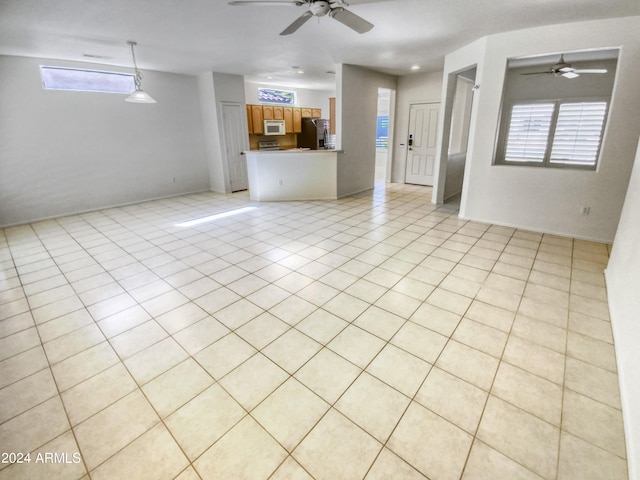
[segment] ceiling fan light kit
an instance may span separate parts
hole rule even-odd
[[[312,17],[316,17],[329,16],[360,34],[366,33],[372,29],[374,25],[359,16],[344,8],[349,5],[343,0],[291,0],[271,1],[249,0],[235,0],[227,3],[233,6],[247,6],[251,5],[266,6],[307,6],[308,10],[299,17],[279,34],[283,36],[293,34]]]
[[[134,46],[138,44],[133,41],[128,41],[127,44],[130,45],[134,67],[135,75],[135,91],[128,96],[125,100],[126,102],[135,103],[156,103],[156,100],[152,98],[149,94],[142,89],[142,75],[137,66],[134,49]]]

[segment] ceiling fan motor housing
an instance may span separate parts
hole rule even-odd
[[[309,10],[315,16],[323,16],[327,14],[331,9],[329,1],[320,0],[311,3]]]

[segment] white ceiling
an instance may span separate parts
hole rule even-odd
[[[360,35],[329,17],[312,18],[293,35],[280,37],[278,33],[304,12],[306,7],[284,6],[230,6],[223,0],[0,0],[0,54],[82,61],[123,66],[131,66],[130,50],[125,41],[137,41],[136,55],[140,68],[193,75],[208,71],[245,75],[248,81],[321,89],[334,89],[334,76],[325,72],[335,70],[337,63],[350,63],[397,75],[411,74],[411,65],[419,65],[422,72],[442,70],[445,55],[472,41],[488,34],[543,25],[640,14],[640,0],[350,0],[349,10],[376,25],[370,32]],[[291,66],[299,66],[305,73],[297,74]],[[108,58],[92,58],[83,55],[94,55]]]

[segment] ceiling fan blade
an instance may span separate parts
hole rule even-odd
[[[341,7],[337,7],[332,9],[329,15],[336,20],[360,34],[370,31],[374,26],[374,25],[357,15]]]
[[[595,74],[600,74],[607,73],[607,69],[574,69],[576,70],[572,70],[576,73]]]
[[[300,0],[274,0],[270,1],[252,0],[236,0],[232,1],[228,1],[228,5],[237,6],[256,6],[254,5],[263,6],[300,6],[305,4],[305,2]]]
[[[541,72],[535,72],[521,73],[521,75],[533,75],[548,74],[552,74],[555,72],[549,71],[543,71]]]
[[[307,11],[299,17],[291,24],[284,30],[279,34],[283,36],[285,35],[289,35],[295,32],[314,15],[309,11]]]

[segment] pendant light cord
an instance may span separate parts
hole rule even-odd
[[[135,82],[136,90],[140,90],[141,88],[141,83],[142,75],[139,69],[138,70],[135,54],[134,47],[136,44],[136,42],[131,41],[127,42],[131,47],[132,57],[134,65],[135,77]]]

